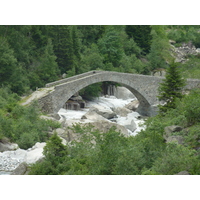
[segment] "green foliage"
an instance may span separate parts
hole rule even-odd
[[[179,145],[172,143],[168,143],[166,149],[159,158],[156,159],[152,167],[148,173],[142,172],[145,174],[155,174],[172,175],[178,173],[182,171],[187,171],[192,174],[199,174],[200,172],[199,168],[200,166],[200,161],[196,155],[195,156],[195,151],[181,145]]]
[[[185,145],[188,145],[186,146],[190,147],[198,149],[200,146],[199,139],[200,141],[200,125],[198,124],[196,124],[192,126],[187,128],[186,130],[182,131],[182,133],[184,137]]]
[[[9,81],[11,81],[11,77],[13,72],[17,67],[17,60],[14,55],[14,51],[10,48],[8,43],[5,38],[0,37],[0,70],[0,75],[1,79],[0,80],[0,84],[8,84]]]
[[[40,87],[41,87],[46,83],[52,82],[56,80],[57,80],[59,72],[58,66],[56,62],[56,56],[54,55],[52,43],[50,38],[44,50],[44,54],[42,55],[40,59],[40,63],[36,70],[38,75],[42,81],[41,80],[41,85],[37,85]]]
[[[99,97],[100,93],[101,93],[102,89],[101,87],[102,83],[98,83],[90,85],[83,89],[79,91],[79,93],[83,98],[87,100],[91,100],[95,97]]]
[[[91,48],[85,48],[84,52],[82,54],[81,62],[82,68],[82,72],[84,72],[92,70],[100,69],[104,69],[103,58],[99,51],[98,46],[95,44],[93,44],[89,47]]]
[[[65,161],[65,157],[69,156],[68,155],[68,152],[66,146],[62,144],[62,140],[58,137],[56,133],[54,133],[47,142],[45,147],[44,148],[43,154],[45,155],[45,158],[43,162],[41,162],[34,164],[33,165],[31,168],[31,172],[28,174],[32,175],[30,174],[41,175],[39,174],[48,175],[46,174],[52,175],[56,175],[60,173],[63,168],[66,169],[66,167],[61,164]]]
[[[182,113],[185,117],[186,119],[185,124],[188,126],[194,125],[200,121],[200,91],[199,89],[195,89],[191,91],[189,95],[186,95],[182,101],[177,102],[177,110]]]
[[[79,31],[80,37],[82,41],[83,46],[87,46],[87,47],[91,45],[93,43],[97,43],[98,39],[101,38],[103,33],[105,32],[106,26],[102,25],[78,25],[77,27]]]
[[[160,106],[160,112],[165,112],[169,109],[171,108],[175,108],[175,102],[177,98],[181,98],[183,97],[182,90],[185,83],[184,79],[182,78],[180,72],[179,72],[177,63],[173,63],[167,68],[166,73],[166,77],[162,83],[160,84],[159,91],[159,97],[158,95],[159,100],[161,100],[165,102],[166,103],[162,106]]]
[[[188,61],[181,65],[180,69],[184,78],[199,79],[200,79],[200,58],[197,54],[197,56],[190,56]]]
[[[126,32],[129,37],[134,39],[134,40],[137,44],[143,51],[143,54],[145,54],[149,53],[151,44],[152,37],[151,34],[151,26],[149,25],[127,25],[125,31],[126,29]]]
[[[170,29],[169,29],[167,34],[169,39],[176,41],[177,45],[181,45],[179,44],[184,43],[192,42],[192,44],[194,44],[196,48],[199,48],[200,46],[200,42],[199,27],[200,29],[199,25],[194,25],[188,26],[184,25],[181,25],[177,26],[170,26]]]
[[[44,148],[43,154],[44,154],[46,159],[51,161],[54,166],[58,161],[59,163],[59,159],[64,156],[67,155],[67,150],[65,146],[65,145],[62,144],[62,140],[58,137],[56,133],[54,133],[50,138],[45,147]]]
[[[172,62],[173,58],[169,50],[170,49],[170,45],[167,37],[163,26],[161,26],[155,25],[157,26],[152,26],[152,37],[153,37],[151,46],[149,54],[147,56],[150,62],[150,71],[151,71],[158,68],[165,68],[169,65],[168,64]]]
[[[119,66],[119,62],[122,57],[123,53],[123,47],[121,42],[119,33],[114,30],[114,28],[110,27],[112,28],[107,29],[103,36],[103,37],[98,40],[98,45],[100,53],[102,54],[104,58],[104,62],[107,63],[112,63],[112,64],[115,68]]]
[[[48,131],[49,127],[56,128],[60,127],[59,123],[44,120],[39,118],[39,110],[35,104],[31,105],[33,106],[25,107],[18,104],[19,96],[13,93],[7,88],[1,88],[0,91],[0,138],[7,137],[12,141],[17,143],[21,149],[27,149],[33,146],[37,142],[45,142],[48,138]]]

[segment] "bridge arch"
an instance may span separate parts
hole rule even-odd
[[[44,112],[49,113],[57,113],[63,106],[68,99],[77,92],[86,87],[92,84],[100,82],[109,81],[119,83],[129,89],[136,97],[140,103],[137,111],[142,115],[149,115],[147,116],[155,115],[157,109],[155,105],[160,103],[157,97],[158,95],[158,88],[160,84],[164,77],[161,77],[144,75],[125,73],[114,72],[110,71],[92,71],[81,74],[65,79],[47,84],[45,89],[49,93],[41,97],[37,98],[40,107]],[[200,79],[187,79],[187,83],[184,89],[186,90],[190,90],[194,88],[200,87]]]
[[[95,72],[91,75],[75,80],[55,86],[55,90],[56,94],[53,99],[54,105],[54,112],[58,112],[59,109],[63,107],[65,103],[69,98],[82,89],[88,86],[99,82],[103,82],[107,81],[119,83],[131,91],[139,101],[139,106],[137,111],[141,114],[144,115],[151,115],[152,110],[151,105],[152,105],[152,101],[151,100],[147,94],[150,92],[146,90],[149,83],[145,81],[146,88],[145,86],[145,89],[142,85],[141,78],[145,78],[141,75],[136,75],[134,78],[133,74],[122,73],[114,72],[109,72],[105,71],[107,72]]]

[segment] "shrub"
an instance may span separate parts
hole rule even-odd
[[[181,145],[178,145],[174,143],[168,143],[166,149],[162,154],[161,157],[157,158],[153,165],[153,166],[149,171],[150,175],[152,173],[167,175],[172,175],[180,172],[181,171],[185,171],[185,170],[192,174],[199,174],[200,172],[199,168],[200,166],[200,161],[196,155],[195,154],[196,151],[188,148]]]

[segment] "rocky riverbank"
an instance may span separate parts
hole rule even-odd
[[[55,130],[62,139],[64,144],[65,144],[73,140],[78,139],[78,133],[74,133],[70,128],[74,123],[88,124],[92,124],[96,128],[104,132],[105,132],[113,126],[116,126],[117,130],[124,134],[126,136],[135,135],[143,128],[138,125],[143,122],[140,115],[137,113],[135,111],[138,105],[137,101],[130,91],[125,88],[120,87],[116,91],[119,97],[112,96],[100,97],[91,102],[88,102],[86,108],[79,110],[70,110],[62,109],[59,111],[57,116],[50,117],[44,116],[40,117],[48,119],[56,120],[60,122],[62,127]],[[46,143],[37,143],[31,148],[27,150],[19,149],[16,144],[11,144],[7,145],[2,143],[1,142],[0,147],[2,147],[0,155],[0,174],[13,174],[24,173],[26,170],[26,166],[36,162],[44,157],[42,152],[44,147]],[[53,134],[53,132],[49,132],[49,134]],[[18,169],[22,167],[22,170]]]

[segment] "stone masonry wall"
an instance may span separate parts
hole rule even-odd
[[[136,97],[140,103],[139,109],[142,114],[150,114],[148,113],[151,109],[152,105],[159,104],[158,97],[158,91],[159,83],[165,78],[163,77],[149,76],[136,74],[124,73],[104,71],[91,71],[93,72],[88,72],[81,75],[74,76],[59,82],[46,84],[52,86],[53,83],[55,86],[54,90],[46,96],[42,98],[38,101],[44,111],[50,113],[56,113],[59,109],[63,107],[66,101],[73,95],[77,92],[85,87],[94,83],[106,81],[110,81],[119,83],[128,88]],[[189,90],[193,88],[200,87],[200,80],[196,79],[188,79],[187,82],[186,90]]]

